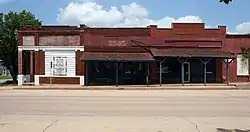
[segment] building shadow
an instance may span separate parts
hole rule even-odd
[[[243,130],[239,129],[227,129],[221,128],[217,128],[217,131],[215,132],[250,132],[250,129]]]

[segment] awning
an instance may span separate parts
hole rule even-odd
[[[152,61],[154,60],[150,53],[116,53],[112,52],[114,53],[100,52],[84,52],[82,56],[82,60],[96,60],[113,61]]]
[[[216,58],[235,58],[235,55],[229,52],[224,51],[220,49],[214,48],[163,48],[159,49],[155,48],[152,48],[150,49],[154,57],[199,57]]]

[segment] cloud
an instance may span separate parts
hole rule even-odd
[[[3,4],[8,3],[13,1],[15,0],[0,0],[0,4]]]
[[[151,24],[155,24],[159,26],[160,27],[170,27],[172,22],[189,23],[198,23],[203,22],[201,18],[198,16],[193,16],[191,15],[178,18],[176,18],[168,16],[158,19],[153,19],[149,17],[149,13],[147,9],[144,7],[134,2],[130,4],[126,5],[122,5],[119,7],[112,6],[107,9],[105,8],[101,5],[95,2],[91,1],[80,1],[76,2],[73,2],[69,3],[66,7],[60,9],[60,11],[57,17],[57,20],[59,24],[67,24],[74,25],[85,24],[89,26],[106,27],[139,27],[143,27],[147,26]]]
[[[243,34],[250,33],[250,22],[243,22],[245,23],[238,24],[236,27],[236,32],[239,33]]]

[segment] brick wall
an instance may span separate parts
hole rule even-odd
[[[51,80],[51,84],[80,84],[80,78],[78,77],[52,77]],[[50,84],[50,77],[40,77],[39,80],[40,84]]]
[[[65,36],[61,36],[53,35],[51,36],[40,36],[39,39],[39,45],[42,46],[76,46],[80,45],[80,37],[79,35],[71,36],[73,35]]]
[[[35,54],[35,75],[45,75],[45,51],[39,50],[41,51],[36,51]]]
[[[84,63],[81,58],[83,52],[78,50],[77,52],[76,50],[76,75],[79,76],[83,76],[84,74]]]
[[[218,28],[208,29],[204,29],[204,24],[172,24],[172,28],[157,28],[157,26],[153,26],[146,28],[86,28],[84,25],[79,28],[74,26],[55,26],[57,27],[49,26],[45,26],[40,29],[26,28],[21,28],[18,33],[19,33],[18,40],[19,38],[19,46],[23,46],[23,35],[31,35],[35,36],[35,45],[39,44],[45,46],[45,45],[62,46],[76,46],[78,45],[85,46],[85,51],[89,51],[106,52],[110,51],[115,52],[143,52],[145,49],[133,47],[131,43],[126,43],[126,46],[113,45],[113,47],[108,44],[110,44],[108,39],[123,40],[127,41],[131,39],[145,38],[150,37],[160,37],[170,41],[174,41],[176,40],[183,41],[183,43],[174,43],[171,45],[188,46],[193,46],[202,45],[213,46],[222,45],[222,49],[232,52],[239,53],[241,52],[240,49],[242,47],[250,46],[250,37],[246,35],[226,35],[226,26],[219,26]],[[35,52],[35,65],[36,63],[35,73],[39,75],[44,75],[44,59],[45,61],[44,51]],[[85,71],[84,63],[80,60],[82,52],[77,50],[76,55],[76,75],[84,75]],[[236,59],[231,65],[230,69],[231,69],[230,75],[231,77],[230,81],[248,81],[249,77],[236,76]],[[225,64],[219,61],[216,64],[217,77],[217,81],[221,81],[225,75]],[[18,68],[19,74],[22,74],[22,63],[21,50],[18,53],[18,61],[19,63]],[[151,74],[154,79],[154,64],[151,64]],[[105,38],[99,38],[95,36],[107,37]],[[193,41],[190,43],[186,42],[188,41]],[[207,41],[205,43],[201,41]]]
[[[223,49],[237,54],[241,53],[241,47],[250,47],[250,37],[246,35],[227,35],[227,37],[224,44]],[[246,82],[250,81],[250,76],[237,76],[237,59],[235,59],[230,66],[230,81],[235,82]],[[224,69],[226,67],[224,63],[223,65]],[[224,76],[226,73],[227,72],[224,72]]]

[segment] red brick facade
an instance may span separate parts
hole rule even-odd
[[[49,83],[54,84],[80,84],[79,81],[80,83],[80,78],[78,77],[50,77],[52,78],[48,77],[40,77],[40,84],[51,84]]]
[[[248,35],[227,35],[226,39],[225,40],[223,48],[225,49],[233,52],[239,54],[241,53],[241,48],[244,47],[250,47],[250,36]],[[236,82],[246,82],[250,81],[250,76],[237,76],[237,60],[234,60],[231,66],[231,73],[230,71],[231,80],[229,81]]]
[[[233,53],[241,53],[240,48],[250,46],[250,39],[249,35],[227,35],[225,26],[220,26],[217,28],[206,29],[203,23],[185,23],[181,24],[172,24],[172,28],[157,28],[157,26],[153,25],[143,28],[90,28],[83,25],[79,27],[73,26],[46,26],[36,29],[29,27],[19,29],[19,46],[23,46],[23,36],[33,35],[35,39],[35,46],[84,46],[84,51],[76,50],[76,76],[86,75],[84,62],[81,59],[82,53],[87,52],[124,52],[128,53],[133,52],[146,52],[141,48],[136,47],[130,43],[130,39],[140,40],[144,42],[148,40],[148,38],[155,38],[160,40],[164,39],[165,43],[150,43],[151,45],[155,45],[175,47],[211,47],[229,51]],[[35,52],[35,75],[45,75],[45,51],[40,50]],[[244,82],[250,80],[250,76],[237,76],[236,71],[236,60],[234,60],[230,67],[230,81],[237,82]],[[217,60],[216,65],[216,80],[219,82],[225,81],[225,64],[223,64],[221,60]],[[53,78],[53,82],[58,83],[79,84],[79,77],[73,78],[62,77],[60,78]],[[156,62],[152,62],[150,65],[151,77],[152,81],[156,79],[156,73],[157,69]],[[21,61],[22,63],[21,51],[18,51],[19,74],[22,74],[22,68]],[[40,83],[48,83],[48,78],[44,77],[40,77]]]
[[[45,61],[45,52],[41,50],[37,51],[35,53],[35,67],[36,65],[35,70],[35,75],[44,75],[45,73],[45,69],[44,65]]]

